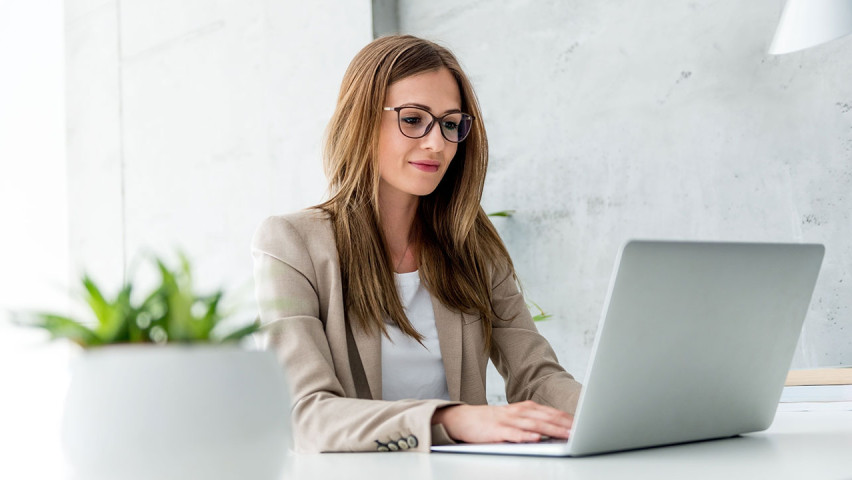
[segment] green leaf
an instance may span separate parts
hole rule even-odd
[[[129,341],[129,335],[130,323],[135,323],[135,313],[131,303],[132,284],[125,284],[116,297],[115,301],[109,304],[111,315],[109,321],[100,325],[97,331],[100,337],[107,343],[121,343]]]
[[[191,309],[192,303],[192,295],[184,290],[183,286],[187,283],[185,279],[180,278],[180,273],[173,272],[160,260],[156,260],[161,274],[162,283],[161,287],[165,296],[167,309],[166,320],[164,327],[168,341],[177,342],[185,342],[193,340],[191,325],[192,317]]]
[[[220,341],[222,343],[228,342],[237,341],[260,330],[261,328],[261,324],[259,319],[257,319],[250,324],[239,329],[223,337]]]
[[[531,301],[526,305],[530,310],[534,308],[539,312],[531,318],[536,322],[545,320],[552,317],[552,315],[544,312],[541,308],[537,303]]]
[[[183,278],[187,280],[191,280],[191,267],[190,262],[187,256],[184,251],[179,251],[178,254],[180,262],[181,268],[181,273],[183,274]],[[191,289],[191,284],[186,286]]]
[[[147,311],[152,308],[154,308],[154,304],[161,301],[163,294],[162,287],[159,287],[147,296],[140,306],[139,305],[138,310],[143,311]]]
[[[197,338],[209,339],[213,329],[222,317],[218,310],[219,304],[224,294],[224,291],[219,291],[208,297],[198,299],[205,307],[206,310],[203,316],[195,321],[194,324]]]
[[[101,325],[107,324],[111,322],[111,318],[112,313],[109,305],[102,294],[100,290],[94,282],[88,275],[84,275],[82,282],[87,294],[85,298],[96,318]]]
[[[107,301],[100,289],[88,275],[84,275],[82,282],[86,292],[85,299],[96,318],[98,322],[95,332],[104,343],[119,343],[128,339],[127,315],[131,313],[130,300],[130,294],[133,287],[129,284],[125,284],[112,303]]]
[[[510,217],[514,215],[516,211],[514,210],[503,210],[505,211],[500,211],[487,214],[488,216],[495,217]]]
[[[70,318],[58,315],[41,313],[36,315],[39,321],[32,326],[42,327],[49,332],[52,339],[61,338],[65,338],[70,340],[85,348],[98,345],[104,343],[102,339],[98,337],[96,333],[84,325]]]

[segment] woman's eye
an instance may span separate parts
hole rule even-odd
[[[443,121],[443,126],[444,130],[453,131],[457,129],[458,128],[458,124],[456,122],[446,121],[444,123]]]
[[[408,116],[404,117],[401,117],[400,120],[404,123],[408,125],[415,125],[419,124],[422,120],[421,117],[413,116]]]

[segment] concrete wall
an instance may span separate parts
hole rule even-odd
[[[556,347],[562,361],[577,376],[584,375],[617,249],[630,238],[822,242],[828,251],[794,362],[794,367],[852,364],[852,194],[852,37],[798,53],[778,57],[766,55],[784,1],[559,1],[515,0],[466,2],[399,0],[400,30],[440,41],[455,52],[473,80],[482,104],[491,147],[491,160],[483,205],[487,211],[516,209],[515,217],[494,220],[513,256],[529,296],[555,317],[539,326]]]

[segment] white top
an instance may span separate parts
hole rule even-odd
[[[387,325],[390,339],[382,335],[382,399],[387,400],[414,399],[449,399],[446,377],[442,359],[430,292],[421,283],[419,271],[408,273],[394,274],[398,292],[408,320],[417,331],[425,337],[422,345],[412,338],[403,334],[396,325]]]

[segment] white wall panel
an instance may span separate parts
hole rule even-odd
[[[117,284],[124,276],[124,220],[121,134],[119,57],[117,4],[114,0],[97,2],[93,1],[66,2],[65,27],[67,134],[68,223],[71,265],[74,277],[78,271],[85,270],[103,282]]]
[[[74,17],[72,24],[80,38],[99,38],[98,42],[76,41],[68,65],[73,82],[69,101],[82,105],[105,105],[94,114],[79,107],[69,112],[70,128],[79,132],[69,155],[78,169],[71,178],[72,200],[81,205],[107,205],[119,215],[108,215],[98,227],[105,235],[94,237],[81,208],[72,210],[71,238],[78,245],[104,246],[104,250],[76,248],[72,254],[77,264],[90,265],[102,258],[122,258],[130,265],[151,250],[165,256],[181,247],[196,264],[200,288],[239,287],[242,300],[251,303],[251,263],[248,246],[255,227],[268,215],[296,210],[321,202],[325,189],[320,149],[324,126],[332,112],[343,71],[354,53],[372,39],[370,2],[214,1],[179,2],[128,0],[105,2],[94,14],[87,2],[71,1],[71,9],[88,12]],[[89,151],[96,151],[100,168],[82,168],[94,161]],[[97,197],[91,194],[93,181],[103,190]],[[103,84],[103,88],[83,89],[89,84]],[[116,234],[121,240],[118,251],[113,247]]]

